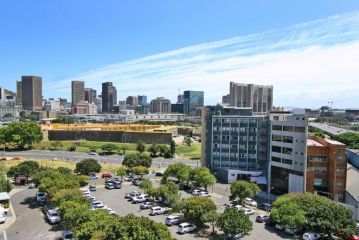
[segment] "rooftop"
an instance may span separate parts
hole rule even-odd
[[[359,202],[359,187],[358,189],[359,183],[359,170],[350,164],[347,164],[347,180],[346,189],[349,194]]]
[[[325,146],[323,144],[319,143],[319,142],[312,139],[307,139],[307,146]]]

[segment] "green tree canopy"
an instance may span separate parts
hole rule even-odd
[[[359,133],[355,132],[346,132],[348,133],[343,133],[336,136],[336,140],[345,144],[350,148],[359,149]]]
[[[286,202],[285,204],[281,204],[280,207],[279,207],[272,209],[270,217],[276,222],[282,225],[287,229],[300,229],[303,225],[304,224],[306,219],[305,216],[305,212],[301,209],[299,207],[296,203],[292,202]]]
[[[243,211],[238,211],[237,209],[231,208],[226,208],[224,212],[220,215],[217,221],[217,225],[227,236],[229,235],[234,236],[238,234],[246,234],[252,230],[253,228],[253,224],[247,215],[245,215]]]
[[[214,184],[215,184],[216,180],[215,176],[211,174],[210,170],[208,168],[204,167],[199,167],[201,168],[196,168],[190,171],[189,175],[189,179],[194,187],[198,188],[202,188],[203,187],[206,191],[208,187]]]
[[[121,177],[121,180],[123,180],[123,177],[127,175],[127,169],[124,167],[119,167],[117,170],[116,175]]]
[[[172,177],[177,178],[177,180],[181,183],[188,181],[190,170],[191,172],[191,167],[183,163],[177,163],[173,164],[170,164],[167,168],[164,173],[164,178]]]
[[[141,178],[145,175],[149,173],[149,172],[148,168],[140,165],[141,166],[136,166],[132,168],[133,173],[137,176],[141,176],[139,177]]]
[[[158,153],[160,150],[159,146],[155,143],[151,145],[147,150],[147,151],[151,153],[151,157],[157,157],[158,155]]]
[[[142,142],[138,142],[136,146],[136,150],[141,153],[142,153],[145,151],[145,147],[146,148],[144,143]]]
[[[122,164],[127,167],[130,168],[132,168],[138,166],[143,166],[148,168],[151,167],[152,163],[152,158],[146,154],[144,153],[133,153],[125,156],[125,157]]]
[[[152,188],[152,181],[149,179],[145,179],[143,180],[142,180],[139,186],[139,188],[143,189],[146,193],[148,189]]]
[[[216,210],[212,210],[208,212],[207,212],[203,215],[202,216],[202,222],[205,223],[209,223],[211,225],[212,229],[212,234],[216,233],[215,232],[215,229],[218,219],[220,215]]]
[[[193,142],[192,138],[190,137],[185,137],[183,141],[183,143],[189,147],[191,147],[191,146]]]
[[[230,198],[231,201],[236,200],[238,200],[240,204],[243,204],[243,200],[246,198],[251,198],[253,197],[260,192],[260,189],[257,184],[248,182],[246,181],[236,181],[231,184],[230,189],[231,194],[229,198]]]
[[[16,166],[11,166],[7,173],[7,174],[10,177],[23,176],[29,177],[30,176],[38,170],[40,166],[39,166],[38,162],[34,161],[24,161],[22,162]]]
[[[101,146],[102,153],[103,152],[107,154],[111,154],[116,153],[119,148],[117,145],[110,143],[108,143]]]
[[[0,129],[1,134],[0,134],[5,141],[6,143],[15,145],[17,147],[21,149],[25,147],[27,145],[31,147],[34,143],[41,141],[43,136],[41,129],[41,128],[37,123],[31,122],[18,122],[14,123],[11,123]]]
[[[83,175],[89,175],[92,173],[99,173],[101,170],[101,165],[95,159],[91,158],[86,158],[88,159],[84,159],[77,163],[76,162],[76,167],[74,171],[75,173],[79,173]]]

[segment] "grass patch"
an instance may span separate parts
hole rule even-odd
[[[201,144],[202,143],[194,142],[191,147],[182,144],[176,147],[176,151],[177,157],[184,159],[200,159],[201,157]]]

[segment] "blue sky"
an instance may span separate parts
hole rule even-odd
[[[226,1],[197,0],[165,1],[129,1],[63,0],[51,1],[3,0],[0,4],[0,84],[9,89],[15,90],[15,82],[22,75],[39,75],[43,77],[44,97],[70,97],[70,79],[84,79],[88,86],[100,89],[101,81],[114,81],[118,89],[119,99],[132,94],[146,94],[150,97],[164,96],[174,100],[177,93],[177,88],[202,90],[206,91],[206,103],[213,104],[220,100],[220,96],[227,93],[229,81],[274,84],[275,104],[313,107],[322,105],[331,100],[339,107],[356,107],[354,98],[359,96],[354,90],[359,85],[352,79],[358,79],[358,75],[351,63],[357,60],[354,53],[357,48],[359,17],[359,1],[333,1],[329,0],[305,1]],[[344,59],[338,63],[327,61],[332,58]],[[332,93],[340,87],[338,95]],[[340,86],[335,85],[338,81],[342,81]],[[300,63],[301,69],[295,68]],[[314,92],[313,86],[319,89]],[[281,73],[281,68],[287,71]]]

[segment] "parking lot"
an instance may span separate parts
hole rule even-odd
[[[97,180],[91,180],[91,184],[97,184],[97,191],[91,193],[97,200],[101,201],[110,208],[116,211],[117,215],[124,216],[128,214],[133,214],[137,216],[145,216],[156,221],[165,224],[165,219],[168,214],[152,216],[149,215],[150,211],[149,209],[144,210],[140,210],[140,204],[133,204],[124,198],[125,194],[134,191],[144,192],[136,186],[133,186],[131,182],[123,182],[121,189],[116,189],[108,190],[103,187],[104,182],[101,178]],[[271,228],[266,229],[265,224],[255,222],[255,218],[259,213],[263,213],[263,211],[257,209],[253,209],[256,213],[256,214],[249,216],[253,223],[253,229],[250,234],[243,237],[243,239],[264,239],[268,240],[287,239],[292,239],[294,238],[284,233]],[[177,226],[172,226],[168,228],[175,238],[180,240],[199,239],[209,239],[208,232],[202,233],[197,232],[180,235],[176,233]],[[228,198],[213,192],[211,198],[217,206],[218,211],[223,212],[225,207],[229,202]],[[181,194],[183,198],[191,197],[191,195],[181,190]],[[151,177],[155,185],[159,184],[159,178]]]

